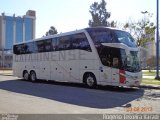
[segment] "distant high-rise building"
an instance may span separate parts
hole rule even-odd
[[[5,62],[7,61],[6,58],[8,59],[9,57],[12,61],[12,54],[8,54],[10,53],[9,50],[12,51],[12,48],[14,43],[18,43],[30,40],[35,38],[35,28],[36,22],[35,24],[36,18],[36,12],[32,10],[28,10],[24,16],[16,16],[15,14],[12,16],[7,15],[4,13],[1,14],[0,19],[0,67],[3,66],[5,66],[6,63],[2,63],[5,61]],[[7,64],[10,63],[10,60],[8,60]]]
[[[21,17],[19,16],[15,16],[15,14],[12,16],[8,16],[3,13],[2,14],[0,17],[0,49],[12,49],[13,44],[33,39],[35,38],[35,22],[36,16],[35,11],[29,10],[28,10],[25,15]]]

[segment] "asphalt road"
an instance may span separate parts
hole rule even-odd
[[[91,89],[87,88],[82,85],[78,84],[49,82],[41,81],[37,83],[34,83],[22,80],[12,76],[0,75],[0,113],[2,114],[6,113],[21,114],[107,114],[119,114],[124,113],[128,114],[132,113],[136,113],[153,114],[160,113],[160,90],[150,89],[124,88],[104,87],[100,87],[96,89]]]

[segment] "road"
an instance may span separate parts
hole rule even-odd
[[[117,114],[124,113],[128,114],[133,113],[143,113],[147,114],[154,113],[160,113],[160,90],[150,89],[124,88],[101,87],[94,89],[85,88],[83,85],[67,83],[63,83],[47,82],[41,81],[37,83],[34,83],[27,81],[22,80],[15,77],[14,76],[0,75],[0,113],[27,114],[96,114],[103,114],[108,113]]]

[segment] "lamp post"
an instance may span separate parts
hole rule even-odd
[[[157,23],[156,21],[157,25],[157,28],[156,31],[157,29],[156,34],[156,75],[155,79],[160,80],[159,73],[159,0],[157,0]]]
[[[146,25],[146,19],[145,15],[148,14],[148,11],[141,11],[141,12],[144,16],[144,22],[143,20],[144,24],[144,28]]]

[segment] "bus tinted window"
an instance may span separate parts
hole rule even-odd
[[[53,38],[52,41],[52,50],[55,51],[57,50],[57,38]]]
[[[123,50],[123,49],[111,47],[105,46],[101,45],[103,46],[100,46],[97,48],[99,56],[103,65],[110,67],[116,68],[123,69],[123,66],[121,58],[121,50]]]
[[[19,54],[18,47],[18,45],[14,45],[13,48],[13,53],[15,54]]]
[[[78,34],[72,35],[72,49],[81,49],[89,51],[91,51],[91,49],[87,38],[84,33],[80,33]]]
[[[100,43],[110,43],[114,42],[114,38],[112,34],[111,30],[106,29],[102,28],[100,29],[88,29],[88,33],[89,33],[92,39],[95,44]]]
[[[44,46],[45,44],[44,48],[44,52],[48,52],[52,51],[53,47],[52,49],[52,39],[46,39],[48,40],[44,40]]]
[[[14,45],[14,46],[13,50],[14,54],[25,54],[25,44],[20,44],[18,45]]]
[[[16,45],[14,47],[14,53],[17,54],[26,54],[42,52],[48,52],[62,50],[67,50],[78,49],[85,50],[91,52],[91,48],[89,44],[88,40],[85,34],[83,33],[77,33],[79,34],[74,34],[60,37],[48,39],[44,39],[39,41],[35,41],[27,43]]]
[[[29,42],[31,43],[26,43],[24,49],[25,47],[25,52],[26,54],[31,53],[35,53],[36,52],[35,49],[34,42]]]
[[[64,37],[60,37],[58,40],[58,50],[70,50],[71,48],[71,40],[70,36],[62,36]]]
[[[44,52],[45,50],[44,41],[42,40],[40,41],[36,41],[37,49],[38,47],[38,52]]]

